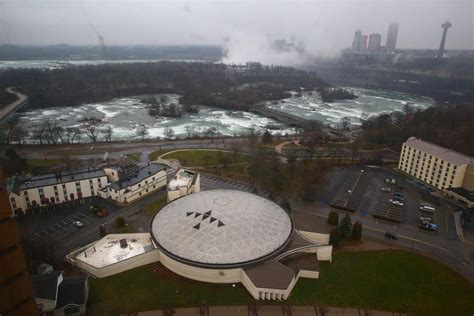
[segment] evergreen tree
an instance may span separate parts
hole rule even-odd
[[[352,221],[350,216],[348,215],[350,214],[346,214],[342,219],[340,222],[338,227],[340,230],[342,238],[346,238],[351,233],[352,227]]]
[[[335,247],[337,247],[340,243],[342,239],[341,232],[339,228],[337,227],[335,228],[333,228],[330,233],[330,239],[329,243]]]
[[[327,221],[327,223],[333,226],[337,226],[339,222],[339,217],[337,212],[333,211],[332,210],[329,214]]]
[[[360,221],[358,219],[354,224],[352,230],[352,238],[355,240],[360,240],[362,235],[362,225]]]
[[[292,210],[291,205],[288,199],[286,198],[285,197],[281,204],[282,208],[286,210],[288,214],[291,214]]]

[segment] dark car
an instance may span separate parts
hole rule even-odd
[[[437,231],[437,225],[432,223],[430,223],[426,221],[419,223],[419,227],[422,229],[433,232]]]
[[[397,234],[390,232],[386,232],[385,234],[385,238],[387,239],[398,240],[398,238]]]

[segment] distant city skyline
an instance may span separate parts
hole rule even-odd
[[[0,44],[31,44],[38,45],[66,43],[72,45],[100,45],[102,41],[106,45],[156,45],[207,44],[224,45],[231,61],[262,60],[268,63],[288,63],[301,57],[294,52],[274,52],[273,42],[283,38],[304,49],[306,55],[313,57],[331,57],[339,54],[342,50],[351,46],[355,29],[362,29],[364,34],[381,33],[384,45],[388,25],[394,21],[399,23],[397,48],[438,49],[441,37],[441,24],[448,19],[453,24],[446,42],[446,49],[474,49],[472,9],[472,0],[442,0],[434,2],[426,0],[413,1],[405,0],[390,0],[365,2],[353,0],[319,0],[314,2],[298,1],[294,2],[259,0],[253,2],[228,0],[215,2],[203,0],[168,2],[156,2],[149,0],[123,0],[119,1],[103,0],[62,1],[56,0],[3,0],[0,7]]]

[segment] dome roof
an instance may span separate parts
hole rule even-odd
[[[151,233],[161,250],[175,259],[192,264],[206,266],[237,266],[258,261],[271,256],[286,246],[292,236],[293,228],[291,219],[283,209],[273,202],[253,194],[241,191],[227,190],[211,190],[192,194],[178,199],[163,207],[155,216],[151,224]]]

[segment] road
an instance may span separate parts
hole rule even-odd
[[[22,94],[14,90],[13,91],[13,87],[8,87],[10,88],[6,88],[6,91],[13,94],[17,95],[18,98],[19,99],[5,106],[0,109],[0,121],[1,121],[6,118],[10,114],[14,112],[19,106],[23,105],[24,102],[28,100],[28,96]]]

